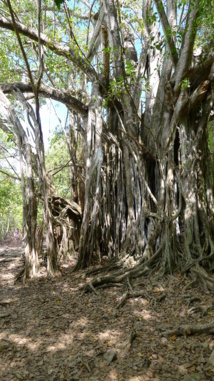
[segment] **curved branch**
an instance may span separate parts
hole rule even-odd
[[[69,94],[69,93],[62,91],[43,85],[42,85],[39,90],[39,94],[44,97],[47,98],[51,98],[64,104],[68,107],[82,115],[87,116],[88,112],[88,106],[83,103]],[[20,82],[13,82],[15,83],[5,84],[0,84],[0,89],[6,94],[10,93],[14,90],[18,89],[23,93],[32,93],[33,91],[31,84],[27,84]]]
[[[87,76],[91,80],[95,80],[98,76],[96,72],[92,66],[88,62],[88,61],[81,57],[78,50],[75,51],[68,47],[66,47],[54,42],[48,37],[42,33],[40,35],[40,42],[56,54],[65,57],[71,61],[79,67]],[[16,22],[17,31],[21,34],[29,38],[34,41],[38,42],[38,33],[31,28],[25,26],[21,23],[17,21]],[[4,17],[0,15],[0,27],[13,31],[14,29],[12,22],[8,20]]]

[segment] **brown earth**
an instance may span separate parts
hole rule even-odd
[[[28,380],[43,381],[78,381],[107,381],[160,381],[164,380],[205,381],[214,380],[214,365],[210,358],[214,345],[214,336],[205,334],[192,335],[190,330],[186,332],[186,336],[170,335],[164,334],[164,330],[172,329],[182,324],[195,324],[211,322],[214,318],[212,306],[213,295],[198,289],[183,289],[188,283],[188,279],[184,279],[179,276],[169,277],[162,280],[146,279],[137,280],[132,285],[134,290],[143,290],[143,296],[128,299],[121,308],[116,309],[127,286],[102,289],[99,294],[80,292],[79,287],[87,282],[85,270],[72,274],[74,259],[62,264],[62,275],[54,279],[47,279],[44,275],[37,279],[28,281],[25,286],[20,282],[14,283],[14,279],[22,267],[23,263],[21,243],[12,240],[0,243],[0,381]]]

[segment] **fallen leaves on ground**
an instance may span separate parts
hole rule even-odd
[[[155,381],[170,380],[199,381],[214,380],[213,354],[214,344],[213,337],[204,335],[164,337],[161,332],[186,323],[210,322],[213,314],[207,314],[204,318],[200,313],[188,314],[189,307],[188,300],[197,295],[205,306],[211,304],[213,295],[205,294],[198,289],[188,290],[188,296],[183,291],[185,282],[180,275],[163,279],[157,283],[152,279],[143,279],[141,287],[138,279],[132,286],[142,290],[148,297],[128,299],[123,307],[118,310],[116,307],[126,289],[116,287],[100,290],[99,294],[79,292],[79,286],[86,282],[84,271],[72,273],[73,261],[67,262],[63,265],[63,276],[48,280],[44,277],[28,281],[24,287],[20,282],[14,285],[13,280],[21,265],[20,256],[23,248],[9,247],[0,247],[0,365],[0,379],[6,381],[25,380],[52,381],[57,380],[80,381]]]

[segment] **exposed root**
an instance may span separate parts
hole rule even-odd
[[[153,265],[157,261],[160,251],[158,250],[150,259],[143,263],[141,263],[131,268],[125,268],[121,269],[113,274],[108,274],[101,277],[97,277],[85,286],[80,287],[80,290],[84,290],[86,292],[91,291],[98,295],[96,289],[108,287],[115,287],[115,286],[119,287],[124,286],[125,280],[127,284],[127,291],[123,295],[120,301],[116,307],[117,310],[122,307],[125,303],[127,299],[141,297],[148,298],[143,291],[134,291],[131,284],[131,280],[136,278],[148,275],[152,270]],[[107,271],[109,272],[108,268],[102,268],[101,271]],[[115,265],[113,265],[111,268],[115,269]],[[92,272],[96,274],[96,270]],[[93,274],[90,271],[88,274]]]
[[[190,306],[192,303],[197,302],[201,302],[201,299],[197,296],[193,296],[195,297],[191,297],[188,302],[188,306]]]
[[[114,262],[115,263],[111,264],[108,266],[103,267],[92,270],[86,272],[86,277],[93,276],[91,275],[96,275],[102,273],[108,273],[115,270],[119,270],[123,268],[122,267],[121,264],[118,264]]]
[[[192,271],[196,276],[196,278],[201,286],[207,291],[208,290],[214,291],[214,278],[208,275],[206,271],[202,268],[198,266],[196,267],[198,268],[193,268]]]
[[[130,291],[133,292],[133,288],[130,282],[129,276],[127,279],[127,286]]]
[[[188,302],[188,307],[190,307],[188,311],[188,315],[192,315],[196,313],[200,313],[200,315],[204,317],[212,311],[214,311],[214,301],[212,304],[207,306],[203,306],[199,305],[191,306],[194,302],[202,302],[202,301],[199,297],[195,296],[193,297],[191,297]]]
[[[21,279],[22,279],[23,276],[25,271],[25,267],[23,267],[16,276],[14,280],[14,284]]]
[[[120,301],[116,307],[116,309],[118,309],[123,306],[126,300],[128,299],[129,295],[129,291],[126,291],[124,295],[122,297]]]
[[[140,297],[147,298],[146,294],[144,293],[146,292],[140,291],[126,291],[122,297],[120,301],[116,307],[116,309],[118,309],[122,307],[125,303],[125,302],[127,299]]]
[[[126,340],[125,346],[128,348],[126,349],[130,349],[133,343],[133,342],[137,336],[136,330],[133,328],[129,336],[127,342]]]
[[[97,287],[97,289],[105,288],[114,287],[122,287],[125,285],[122,283],[107,283],[109,284],[104,284]]]
[[[196,286],[198,283],[196,278],[193,279],[193,280],[184,287],[184,291],[185,291],[190,288]]]
[[[197,263],[191,270],[191,277],[193,278],[191,282],[184,287],[184,290],[186,290],[194,286],[199,286],[203,288],[206,292],[210,291],[214,291],[214,278],[208,274],[204,268],[203,268]]]
[[[128,342],[130,345],[131,347],[134,340],[137,336],[136,331],[133,329],[130,334],[128,341]]]
[[[95,293],[97,295],[99,295],[99,293],[94,287],[92,284],[93,283],[89,283],[84,287],[85,289],[85,291],[91,291]]]
[[[184,335],[184,336],[196,334],[202,334],[204,333],[209,334],[213,334],[214,332],[214,321],[211,322],[206,324],[191,325],[191,324],[182,325],[174,329],[165,331],[160,334],[163,336],[171,336],[175,335],[179,336]]]
[[[168,294],[164,293],[159,296],[158,295],[158,299],[157,297],[154,304],[156,306],[157,303],[161,303],[166,297],[167,295]]]
[[[81,363],[85,366],[89,373],[91,373],[91,370],[89,365],[88,362],[86,362],[83,358],[83,353],[81,356]]]
[[[214,310],[214,306],[212,305],[211,305],[207,307],[197,306],[195,306],[189,309],[188,314],[188,315],[192,315],[196,313],[200,313],[200,315],[204,317],[205,316],[210,312]]]

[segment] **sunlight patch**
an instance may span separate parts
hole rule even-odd
[[[134,315],[139,317],[138,318],[140,321],[141,319],[146,320],[152,320],[153,318],[150,312],[150,311],[144,309],[144,310],[136,312],[134,312]]]
[[[28,338],[25,336],[20,336],[16,334],[12,334],[8,336],[7,339],[16,345],[26,346],[26,347],[32,351],[37,351],[40,346],[42,342],[42,340],[33,341],[32,339]]]
[[[77,320],[78,321],[72,323],[72,326],[75,327],[85,327],[89,322],[87,318],[83,317],[81,317],[81,318]]]

